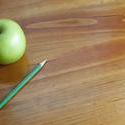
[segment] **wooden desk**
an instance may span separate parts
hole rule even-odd
[[[122,0],[51,0],[0,0],[0,18],[8,18],[16,20],[22,27],[27,37],[27,49],[23,58],[14,64],[6,66],[0,66],[0,100],[33,68],[35,64],[46,58],[50,60],[40,73],[30,81],[27,86],[20,91],[0,112],[0,125],[125,125],[125,50],[125,2]]]

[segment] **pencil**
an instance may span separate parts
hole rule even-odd
[[[27,82],[41,69],[47,61],[48,60],[44,60],[44,61],[40,63],[27,75],[16,87],[11,90],[13,91],[9,91],[11,92],[3,98],[1,102],[0,100],[0,109],[14,96]]]

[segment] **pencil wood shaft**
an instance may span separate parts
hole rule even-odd
[[[2,101],[0,101],[0,109],[14,96],[27,82],[41,69],[46,62],[46,60],[44,60],[43,63],[38,64],[25,78],[12,90],[9,94],[4,97]],[[42,64],[42,65],[41,66],[41,64]]]

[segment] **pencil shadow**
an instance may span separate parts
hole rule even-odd
[[[24,55],[20,60],[15,63],[8,65],[2,66],[4,65],[0,65],[0,86],[14,85],[15,84],[21,80],[26,74],[30,69],[30,64],[26,55]]]

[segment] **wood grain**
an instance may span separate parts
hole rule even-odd
[[[27,49],[23,58],[17,62],[13,64],[5,66],[0,66],[0,99],[2,99],[36,64],[47,57],[49,60],[47,64],[28,84],[0,111],[0,125],[75,125],[125,125],[125,46],[125,2],[121,0],[65,0],[61,1],[57,0],[14,0],[11,2],[8,0],[0,0],[0,18],[9,18],[18,22],[25,32],[27,40]]]

